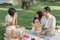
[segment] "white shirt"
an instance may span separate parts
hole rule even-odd
[[[39,19],[35,19],[34,23],[35,22],[36,23],[40,23]]]
[[[11,30],[14,30],[14,36],[15,36],[19,33],[15,30],[17,30],[15,26],[8,26],[10,27],[6,27],[6,34],[7,32],[10,36],[11,32]],[[13,17],[11,17],[8,13],[7,16],[5,18],[5,22],[6,24],[10,24],[13,19]],[[18,40],[18,38],[16,39],[9,38],[11,39],[9,40]],[[7,40],[8,40],[8,39],[7,38]]]
[[[6,24],[10,24],[13,19],[13,17],[11,17],[8,13],[7,16],[5,18],[5,22]],[[12,30],[16,30],[16,27],[14,26],[8,26],[10,27],[6,27],[6,32],[10,34],[11,29]]]
[[[8,26],[10,27],[6,27],[6,33],[7,33],[11,34],[11,30],[14,30],[15,32],[16,28],[15,26]]]
[[[39,31],[39,34],[41,30],[36,30],[35,27],[34,28],[33,26],[31,31],[34,33],[38,33]],[[34,23],[40,23],[40,20],[39,19],[35,19]]]
[[[11,17],[8,13],[7,16],[5,18],[5,22],[6,24],[10,24],[13,19],[13,17]]]
[[[42,17],[41,22],[44,28],[48,28],[52,26],[54,26],[55,28],[56,24],[56,20],[54,16],[52,15],[50,15],[48,19],[44,16]]]

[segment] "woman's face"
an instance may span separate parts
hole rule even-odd
[[[37,17],[38,19],[39,15],[37,13],[35,17]]]
[[[16,13],[16,12],[11,15],[13,16],[18,13]]]

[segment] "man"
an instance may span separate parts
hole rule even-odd
[[[41,34],[47,36],[53,36],[56,23],[56,20],[54,16],[52,15],[51,15],[50,11],[51,13],[51,9],[49,7],[45,7],[43,12],[43,16],[41,20],[41,23],[43,27],[42,30]]]

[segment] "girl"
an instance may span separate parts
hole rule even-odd
[[[33,22],[35,25],[35,23],[39,23],[40,25],[41,21],[42,16],[43,16],[41,11],[37,11],[36,13],[36,17],[35,15]],[[36,28],[34,27],[32,27],[32,32],[34,32],[35,34]]]

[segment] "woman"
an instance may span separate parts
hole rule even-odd
[[[15,27],[17,20],[17,14],[15,9],[13,8],[9,8],[8,13],[9,14],[5,17],[6,27],[6,33],[4,34],[7,39],[10,40],[14,39],[18,39],[19,37],[19,35],[15,35],[16,25]],[[12,38],[13,39],[11,39],[11,38]]]
[[[41,11],[37,11],[36,13],[36,17],[35,15],[33,22],[34,24],[37,23],[42,23],[40,22],[42,17],[43,16]],[[34,27],[32,27],[32,32],[35,32],[36,30],[36,28]]]

